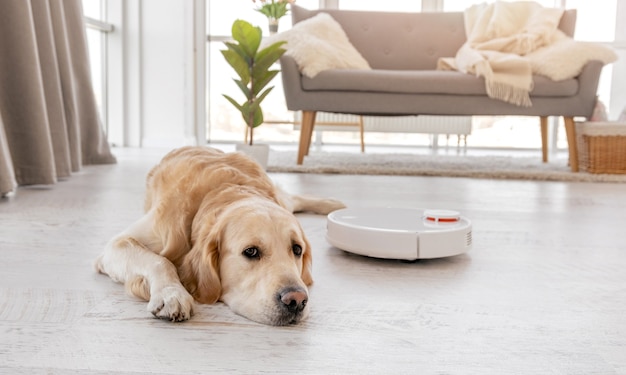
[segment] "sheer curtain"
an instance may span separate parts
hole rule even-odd
[[[91,83],[86,36],[81,0],[19,0],[15,1],[0,1],[0,196],[10,192],[18,185],[53,184],[60,178],[68,177],[83,165],[94,164],[115,163],[115,158],[111,153],[102,128]]]

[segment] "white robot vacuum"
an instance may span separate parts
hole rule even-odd
[[[415,261],[413,260],[447,257],[464,253],[471,249],[472,243],[472,231],[471,222],[457,211],[445,210],[432,210],[401,208],[347,208],[331,212],[327,218],[327,239],[330,244],[342,250],[369,257]]]

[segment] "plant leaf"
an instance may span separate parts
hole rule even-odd
[[[263,123],[263,115],[259,100],[256,100],[252,102],[247,102],[243,105],[242,116],[244,120],[248,126],[253,128],[258,126]]]
[[[250,103],[249,102],[245,102],[241,107],[240,111],[245,124],[248,126],[251,126],[250,118],[251,120],[250,113],[252,112],[250,107]]]
[[[243,107],[235,100],[231,97],[225,94],[223,94],[224,97],[240,111],[242,111]]]
[[[262,110],[259,106],[255,111],[254,114],[253,123],[252,127],[255,128],[262,124],[264,122],[264,118]]]
[[[264,88],[279,72],[278,70],[273,70],[275,71],[267,71],[262,77],[258,78],[254,85],[254,90],[253,95],[258,95],[259,91],[260,93]]]
[[[251,56],[247,55],[246,51],[242,48],[240,44],[227,41],[228,42],[224,42],[228,49],[232,50],[238,54],[243,58],[246,60],[250,60]]]
[[[248,64],[244,58],[232,49],[221,50],[222,55],[235,71],[240,78],[244,85],[247,85],[250,80],[250,72]]]
[[[286,50],[281,47],[287,43],[286,41],[279,41],[277,42],[272,44],[268,46],[257,52],[257,54],[256,59],[259,60],[264,59],[266,55],[282,49],[283,51],[281,54],[285,52]]]
[[[271,86],[273,87],[270,87],[266,90],[260,95],[257,98],[254,104],[258,107],[260,108],[261,103],[265,98],[272,90],[275,87]]]
[[[244,94],[246,98],[250,98],[250,91],[247,85],[245,84],[240,80],[233,79],[237,85]]]
[[[280,47],[284,42],[278,42],[269,46],[258,52],[254,62],[255,62],[252,72],[252,76],[254,79],[258,79],[260,73],[263,73],[269,69],[273,64],[277,62],[280,58],[286,51],[286,50]]]
[[[262,31],[261,31],[260,27],[256,27],[252,25],[246,21],[238,19],[233,24],[232,29],[232,33],[233,39],[235,39],[248,56],[252,58],[256,55],[258,48],[261,42]]]

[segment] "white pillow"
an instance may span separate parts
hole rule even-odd
[[[313,17],[296,24],[291,29],[269,37],[263,44],[268,45],[280,41],[286,41],[286,55],[293,57],[303,75],[312,78],[322,71],[332,69],[361,69],[366,70],[371,69],[368,63],[353,46],[339,24],[328,13],[320,13]]]

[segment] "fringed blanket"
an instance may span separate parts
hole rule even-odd
[[[618,58],[614,51],[604,45],[573,41],[557,28],[564,10],[544,7],[534,2],[497,2],[490,4],[478,4],[467,9],[464,14],[467,41],[459,50],[455,58],[443,58],[439,60],[437,68],[441,70],[454,70],[485,77],[487,96],[520,106],[532,106],[529,94],[533,87],[532,74],[542,74],[554,80],[573,78],[579,74],[586,63],[591,60],[599,60],[606,64],[614,61]]]

